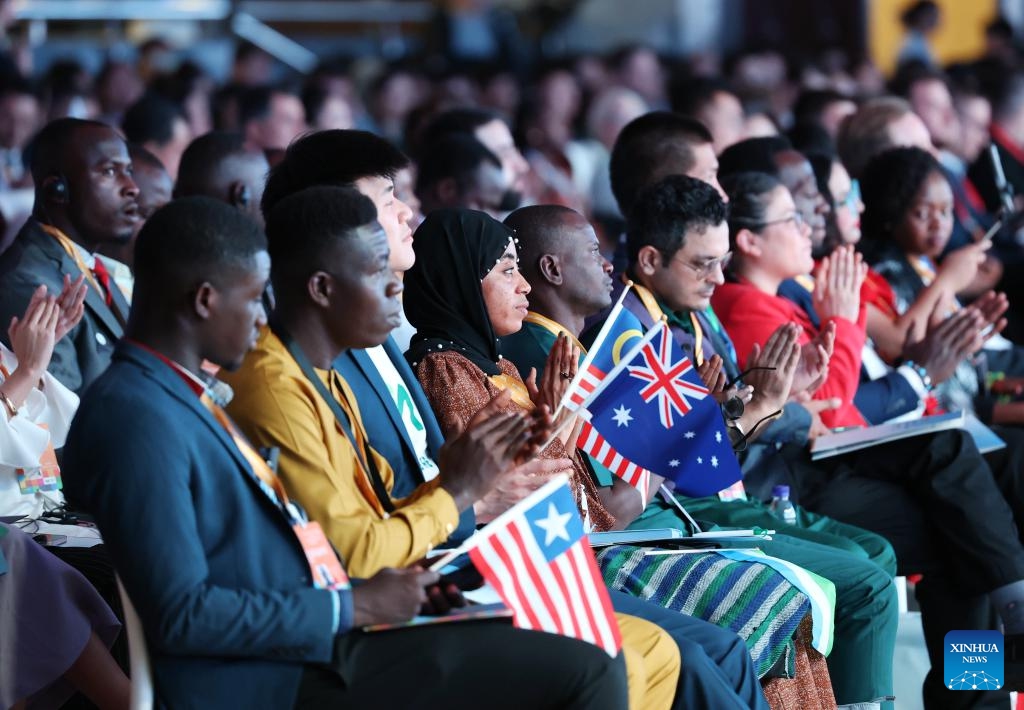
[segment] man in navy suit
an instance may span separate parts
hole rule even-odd
[[[131,239],[140,219],[137,202],[139,191],[131,175],[132,165],[126,143],[112,127],[97,122],[63,117],[48,124],[34,140],[31,167],[36,192],[33,212],[11,246],[0,257],[0,278],[5,286],[0,290],[0,322],[5,323],[22,314],[37,286],[45,284],[50,294],[60,294],[67,275],[73,282],[84,273],[89,286],[82,321],[56,344],[49,370],[62,384],[79,394],[108,367],[115,343],[121,337],[128,312],[126,299],[94,253],[101,244],[125,244]],[[8,336],[4,327],[0,336],[9,347]]]
[[[497,624],[446,625],[376,634],[358,632],[363,625],[406,622],[419,610],[438,575],[418,568],[386,569],[362,583],[351,584],[321,532],[288,497],[276,475],[213,400],[200,373],[204,359],[228,369],[237,368],[265,322],[261,299],[271,269],[263,232],[237,209],[207,197],[177,199],[152,216],[137,241],[135,296],[125,336],[108,371],[95,382],[83,400],[65,447],[65,485],[94,515],[144,627],[158,698],[168,707],[290,708],[295,707],[479,707],[620,708],[627,702],[623,666],[592,644]]]

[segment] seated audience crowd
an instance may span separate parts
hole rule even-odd
[[[246,44],[221,88],[188,60],[169,73],[111,60],[92,81],[79,67],[59,66],[42,79],[0,74],[0,410],[0,705],[126,709],[144,671],[127,663],[128,643],[148,656],[153,704],[166,707],[737,708],[893,708],[898,575],[912,580],[931,666],[920,689],[926,709],[1004,707],[1024,683],[1024,291],[1013,275],[1024,263],[1024,60],[1009,48],[942,70],[927,53],[908,51],[886,88],[832,61],[791,63],[775,53],[739,54],[725,77],[700,62],[663,60],[644,46],[537,66],[423,68],[404,62],[367,72],[328,62],[295,85],[270,83],[269,57]],[[602,328],[623,316],[636,325],[614,343],[616,365],[632,337],[659,329],[662,352],[682,352],[703,386],[725,455],[743,477],[711,495],[686,495],[666,471],[634,471],[591,446],[597,420],[567,404],[609,349]],[[474,535],[555,480],[566,481],[585,533],[635,533],[593,551],[591,586],[560,590],[593,620],[605,608],[621,650],[607,653],[579,624],[564,635],[539,630],[522,618],[463,618],[489,591],[463,555]],[[1005,672],[998,689],[952,691],[942,672],[947,631],[1002,630]],[[922,432],[826,457],[811,454],[836,430],[922,420]],[[523,597],[535,568],[506,551],[510,585]],[[536,526],[551,540],[569,536],[554,507]],[[671,393],[679,381],[647,360],[658,386]],[[703,457],[668,464],[700,478]],[[932,417],[963,412],[953,429]],[[455,560],[437,572],[435,555]]]

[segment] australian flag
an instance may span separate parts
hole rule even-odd
[[[732,448],[719,406],[675,341],[667,324],[660,322],[642,340],[588,398],[584,405],[590,414],[590,425],[600,436],[580,439],[579,446],[599,460],[611,457],[627,461],[673,481],[677,491],[690,496],[712,495],[730,486],[743,476]]]

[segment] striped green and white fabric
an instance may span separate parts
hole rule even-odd
[[[815,618],[810,599],[795,581],[806,582],[795,570],[776,568],[773,559],[749,551],[723,550],[683,554],[651,555],[643,548],[628,546],[614,546],[595,551],[604,579],[612,588],[732,630],[743,638],[750,652],[759,678],[770,676],[793,677],[795,672],[794,635],[802,619],[809,613]]]

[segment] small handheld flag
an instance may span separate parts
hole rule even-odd
[[[597,645],[614,657],[621,648],[621,637],[608,594],[587,539],[566,476],[560,475],[490,523],[463,544],[475,566],[514,612],[514,624],[520,628],[544,631],[577,638]]]
[[[589,423],[599,436],[580,440],[578,446],[600,460],[624,461],[672,480],[678,491],[691,496],[712,495],[741,479],[742,475],[717,402],[701,381],[690,360],[684,356],[667,324],[657,323],[582,404],[590,413]]]

